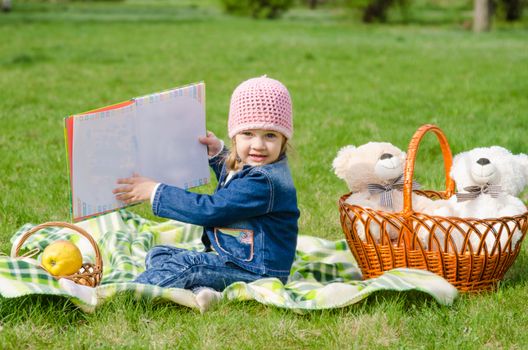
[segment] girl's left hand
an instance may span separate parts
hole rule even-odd
[[[153,180],[149,178],[143,177],[136,173],[134,173],[132,177],[118,179],[116,183],[124,185],[116,188],[111,192],[116,195],[116,199],[128,204],[150,200],[151,195],[157,183]]]
[[[207,136],[205,137],[199,137],[199,142],[202,144],[207,146],[208,150],[208,157],[212,157],[218,154],[222,149],[222,142],[217,138],[215,134],[210,131],[207,131]]]

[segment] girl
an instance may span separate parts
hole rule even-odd
[[[154,214],[167,218],[203,226],[204,230],[202,240],[205,246],[205,252],[198,252],[167,246],[155,246],[146,256],[146,270],[135,280],[140,283],[199,290],[197,297],[198,303],[209,303],[218,297],[218,293],[199,287],[208,287],[218,291],[237,281],[249,282],[266,277],[275,277],[286,283],[294,257],[297,239],[299,211],[297,204],[296,193],[285,155],[287,141],[291,138],[293,130],[291,101],[288,89],[278,81],[264,76],[247,80],[239,85],[232,94],[228,122],[228,133],[232,144],[230,152],[211,131],[198,141],[208,146],[209,162],[218,180],[218,185],[213,195],[192,193],[176,187],[158,183],[138,175],[118,180],[119,187],[114,190],[117,199],[128,203],[150,200]]]

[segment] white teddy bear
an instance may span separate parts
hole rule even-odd
[[[351,145],[341,148],[333,162],[333,169],[338,178],[343,179],[352,193],[347,199],[346,203],[367,208],[392,212],[400,212],[403,208],[403,176],[406,154],[392,144],[384,142],[370,142],[357,147]],[[419,210],[429,205],[431,200],[425,197],[412,194],[413,207]],[[380,237],[380,223],[372,219],[369,230],[374,240],[379,241]],[[364,229],[359,222],[356,227],[356,231],[362,240],[366,240]],[[399,229],[388,227],[388,232],[391,239],[397,239]]]
[[[513,216],[525,213],[528,207],[516,196],[522,192],[528,183],[528,156],[524,154],[514,155],[509,151],[499,146],[483,148],[477,148],[454,156],[450,177],[455,181],[458,192],[448,200],[440,201],[424,209],[425,213],[437,216],[484,219]],[[489,254],[495,245],[499,227],[498,223],[485,235],[486,250]],[[451,234],[458,252],[462,249],[464,235],[457,230],[453,230]],[[509,230],[515,230],[512,239],[512,249],[514,248],[522,236],[521,232],[509,223]],[[469,239],[473,252],[477,250],[481,239],[476,233],[472,233]],[[509,232],[502,231],[499,240],[501,251],[505,251]],[[419,237],[427,248],[428,233],[420,230]],[[445,238],[442,231],[438,229],[435,233],[440,242]],[[477,225],[481,233],[487,229],[482,225]],[[460,227],[464,230],[468,229],[467,225],[461,223]]]

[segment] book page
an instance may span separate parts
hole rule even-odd
[[[136,109],[134,105],[118,109],[75,117],[73,123],[72,170],[72,186],[73,214],[74,218],[86,217],[118,208],[124,204],[116,200],[111,191],[117,186],[116,179],[126,177],[135,172],[139,171],[138,152],[138,142],[136,133],[135,118]]]
[[[67,148],[71,154],[70,175],[73,221],[77,221],[124,207],[125,203],[116,200],[112,190],[119,186],[116,182],[118,178],[130,177],[135,172],[154,180],[186,189],[208,183],[210,175],[206,147],[198,142],[198,137],[206,135],[205,118],[205,85],[201,83],[135,99],[131,101],[95,111],[90,113],[74,116],[72,123],[67,123]]]
[[[186,189],[204,184],[209,181],[209,171],[206,145],[199,144],[198,137],[206,135],[204,95],[203,83],[152,96],[136,99],[137,111],[137,132],[139,143],[139,152],[138,156],[142,175],[163,183]]]

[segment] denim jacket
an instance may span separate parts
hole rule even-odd
[[[198,225],[204,226],[204,234],[202,238],[207,250],[212,245],[225,262],[231,262],[248,271],[265,276],[288,277],[293,261],[297,242],[299,210],[297,206],[296,192],[285,156],[274,163],[261,166],[245,166],[226,183],[227,171],[226,171],[223,153],[209,160],[210,165],[214,171],[218,180],[218,185],[213,195],[192,193],[176,187],[161,184],[155,193],[152,208],[155,215]]]

